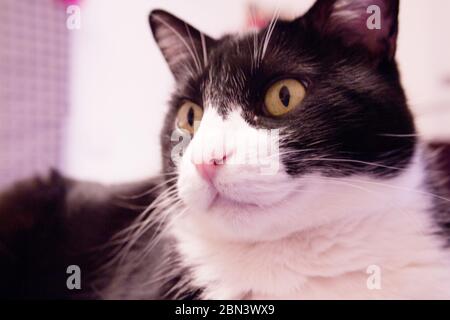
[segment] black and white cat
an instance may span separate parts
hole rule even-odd
[[[40,190],[55,190],[61,202],[54,210],[64,212],[64,231],[70,230],[68,243],[77,242],[77,234],[85,225],[73,217],[79,215],[89,226],[89,239],[112,220],[123,217],[100,238],[76,248],[77,253],[61,261],[78,261],[85,248],[109,239],[117,230],[121,230],[119,253],[108,266],[116,270],[100,281],[103,297],[110,298],[290,299],[450,299],[450,205],[445,184],[446,173],[440,169],[438,157],[418,138],[400,81],[395,59],[399,2],[390,0],[318,0],[306,14],[292,21],[281,21],[275,17],[266,29],[243,35],[229,35],[217,40],[208,37],[183,21],[163,11],[153,11],[149,19],[154,36],[176,79],[176,85],[161,138],[164,168],[162,178],[149,184],[156,187],[140,196],[139,205],[152,204],[140,215],[130,214],[138,220],[129,221],[123,215],[131,212],[130,206],[122,210],[113,204],[120,194],[131,194],[148,189],[148,185],[130,188],[111,189],[69,181],[56,175],[51,183],[43,181]],[[12,190],[0,199],[0,208],[11,208],[30,191],[22,184],[23,193]],[[369,5],[380,15],[381,29],[368,27]],[[376,270],[376,287],[368,284],[371,270]],[[89,216],[101,211],[101,218],[90,222]],[[261,141],[263,146],[238,142]],[[56,180],[60,187],[52,189]]]

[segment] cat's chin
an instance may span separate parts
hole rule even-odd
[[[235,200],[217,192],[216,192],[212,199],[212,200],[209,204],[207,209],[212,210],[216,210],[220,211],[220,209],[227,211],[227,209],[237,209],[241,210],[245,212],[261,209],[263,209],[261,206],[254,203]]]
[[[234,199],[218,192],[210,193],[208,188],[208,191],[204,191],[201,198],[191,198],[183,200],[187,209],[183,219],[182,228],[186,228],[192,232],[197,233],[206,238],[230,241],[248,241],[252,242],[256,241],[275,240],[283,237],[297,230],[296,223],[292,223],[294,203],[295,198],[291,192],[300,192],[296,190],[287,193],[285,198],[268,203],[266,198],[264,204],[256,198],[248,197],[246,201],[240,201],[245,198]],[[287,220],[282,220],[283,216]]]
[[[220,183],[209,183],[195,177],[189,179],[180,178],[178,182],[178,189],[179,195],[185,205],[194,211],[198,212],[202,212],[208,216],[215,215],[225,215],[229,216],[250,214],[255,215],[262,214],[269,209],[275,207],[279,206],[289,198],[292,193],[298,191],[298,184],[282,180],[282,182],[274,183],[270,189],[266,184],[261,184],[256,181],[245,184],[241,183],[228,184]],[[261,189],[261,192],[254,192],[255,188],[257,190]],[[272,191],[277,189],[277,193]],[[283,192],[278,191],[283,190]]]
[[[208,190],[203,192],[203,196],[193,198],[185,199],[184,204],[193,211],[205,213],[208,216],[227,216],[231,217],[235,215],[257,214],[262,212],[271,205],[263,205],[260,203],[250,201],[249,197],[245,202],[242,198],[237,199],[218,192],[214,189],[208,187]]]
[[[284,237],[296,231],[294,225],[279,221],[283,214],[273,206],[267,207],[262,207],[257,205],[241,203],[231,200],[222,198],[218,198],[211,203],[208,209],[202,210],[190,205],[185,215],[181,218],[182,222],[177,224],[177,228],[185,229],[194,234],[196,234],[200,237],[206,239],[222,241],[240,241],[244,242],[267,241],[276,240]]]

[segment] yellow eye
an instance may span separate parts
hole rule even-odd
[[[301,103],[305,97],[306,91],[302,83],[296,80],[292,79],[286,79],[277,82],[269,88],[265,96],[265,106],[270,115],[275,116],[280,116],[285,114],[291,111]]]
[[[194,134],[200,121],[201,121],[203,115],[203,111],[201,107],[194,103],[187,101],[181,107],[178,112],[177,119],[177,124],[178,128],[188,131],[190,134]]]

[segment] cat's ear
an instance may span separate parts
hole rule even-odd
[[[313,7],[308,11],[304,17],[317,28],[320,32],[337,35],[348,45],[352,45],[357,44],[365,46],[375,57],[379,57],[383,56],[391,59],[395,56],[398,26],[399,0],[317,0]]]
[[[208,59],[208,53],[211,48],[215,44],[215,40],[205,35],[182,20],[162,10],[153,10],[149,16],[149,22],[153,35],[175,78],[180,78],[189,73],[201,71],[207,63]]]

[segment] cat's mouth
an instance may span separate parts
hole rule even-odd
[[[203,181],[202,192],[203,196],[198,199],[203,203],[203,208],[216,212],[247,212],[258,213],[271,207],[276,206],[285,201],[294,193],[298,190],[299,186],[297,184],[294,186],[288,181],[281,180],[273,181],[269,187],[267,182],[262,182],[255,180],[246,179],[245,182],[236,180],[226,181],[221,180],[217,178]],[[283,190],[283,192],[273,192],[277,190]]]
[[[230,208],[251,209],[256,209],[261,208],[261,206],[254,203],[243,201],[236,200],[226,196],[225,194],[218,192],[220,191],[215,190],[215,194],[212,199],[208,207],[208,209],[217,208]]]
[[[213,187],[209,190],[213,192],[211,199],[213,199],[209,202],[208,209],[219,209],[219,211],[223,211],[220,209],[232,209],[232,211],[238,210],[240,212],[258,212],[278,205],[283,202],[294,194],[298,189],[289,192],[281,199],[273,199],[273,201],[267,201],[267,196],[263,195],[257,196],[256,199],[254,194],[250,195],[251,194],[245,195],[245,191],[241,194],[240,194],[239,198],[235,198],[229,195],[225,192],[221,191]]]

